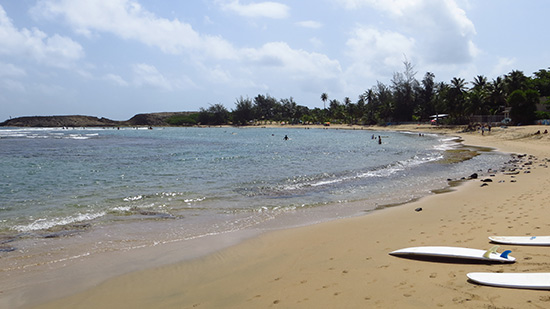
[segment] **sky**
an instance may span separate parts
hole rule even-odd
[[[491,80],[517,69],[529,77],[537,70],[550,68],[550,41],[548,36],[550,0],[482,0],[232,0],[0,0],[0,122],[12,117],[58,115],[88,115],[126,121],[137,113],[187,111],[197,111],[215,104],[222,104],[231,111],[238,99],[268,94],[278,99],[291,98],[299,105],[322,108],[321,93],[327,93],[329,98],[342,101],[348,96],[355,103],[360,95],[380,82],[390,85],[393,73],[404,71],[404,60],[413,63],[418,81],[428,72],[434,73],[436,81],[449,82],[455,76],[471,81],[479,74]]]

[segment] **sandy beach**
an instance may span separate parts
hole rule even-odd
[[[454,246],[487,249],[493,246],[487,238],[493,235],[550,235],[550,224],[548,220],[550,196],[550,175],[546,158],[550,158],[550,134],[533,134],[548,128],[541,126],[495,128],[483,135],[479,132],[459,133],[454,129],[443,129],[425,125],[402,125],[384,129],[440,133],[460,136],[467,145],[491,147],[503,152],[526,154],[518,175],[496,174],[486,186],[478,179],[468,181],[451,192],[432,195],[407,204],[375,211],[364,216],[264,234],[212,254],[192,260],[151,268],[136,266],[136,270],[93,285],[82,292],[33,307],[38,308],[436,308],[550,308],[550,297],[547,291],[510,289],[481,286],[468,282],[466,274],[470,272],[550,272],[550,247],[510,246],[502,245],[500,251],[510,249],[517,263],[497,265],[431,262],[400,258],[388,255],[389,251],[412,246]],[[93,271],[109,271],[98,266]],[[156,254],[163,256],[162,248]],[[84,274],[79,280],[87,280]]]

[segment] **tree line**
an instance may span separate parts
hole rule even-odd
[[[320,97],[324,108],[310,108],[297,104],[292,97],[279,100],[269,95],[258,95],[252,99],[241,97],[236,100],[234,108],[230,111],[221,104],[214,104],[200,110],[197,114],[187,116],[182,119],[173,119],[172,124],[188,124],[219,125],[223,124],[246,125],[261,122],[284,122],[290,124],[317,124],[329,122],[333,123],[366,125],[426,121],[433,115],[446,114],[445,124],[469,124],[472,115],[502,115],[505,111],[509,112],[513,124],[531,124],[537,119],[550,119],[550,113],[537,111],[536,105],[544,98],[550,96],[550,70],[542,69],[527,77],[522,71],[515,70],[490,81],[483,75],[476,76],[469,82],[462,78],[455,77],[449,82],[436,82],[434,73],[427,72],[421,80],[417,80],[413,65],[405,60],[403,72],[394,73],[389,85],[378,81],[376,85],[359,95],[357,101],[353,102],[348,96],[341,101],[337,99],[330,99],[328,93],[322,93]]]

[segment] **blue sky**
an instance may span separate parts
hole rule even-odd
[[[489,80],[517,69],[529,76],[536,71],[550,67],[550,42],[548,38],[550,2],[543,0],[518,1],[508,0],[308,0],[297,1],[209,0],[178,1],[156,0],[0,0],[0,121],[13,117],[39,115],[89,115],[125,121],[137,113],[172,111],[193,111],[219,102],[231,110],[240,96],[252,98],[259,94],[268,94],[279,99],[292,97],[297,103],[311,108],[324,106],[319,96],[326,91],[331,100],[349,97],[353,100],[379,81],[388,85],[394,72],[402,71],[405,58],[414,65],[419,81],[427,71],[434,73],[437,81],[449,81],[456,76],[471,81],[478,74],[487,76]]]

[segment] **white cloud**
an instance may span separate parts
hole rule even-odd
[[[417,6],[425,0],[334,0],[338,3],[342,4],[345,8],[350,9],[359,9],[365,7],[373,7],[381,11],[387,12],[397,16],[401,16],[405,14],[406,11],[413,7]],[[439,0],[442,1],[447,1],[445,0]]]
[[[12,64],[0,62],[0,77],[22,77],[27,75],[26,71],[23,69]]]
[[[203,19],[203,23],[206,25],[213,25],[215,24],[211,19],[209,16],[204,16]]]
[[[302,78],[332,78],[336,74],[341,74],[341,68],[339,62],[331,59],[325,55],[317,53],[313,53],[302,50],[298,50],[292,49],[286,42],[273,42],[264,44],[260,49],[248,49],[244,50],[245,58],[253,63],[261,67],[267,67],[271,69],[282,71],[293,74],[291,76]]]
[[[141,63],[143,64],[136,64],[133,66],[134,78],[134,82],[136,86],[150,86],[161,89],[166,90],[172,90],[173,86],[171,82],[164,76],[159,72],[155,66],[150,65]]]
[[[245,4],[241,4],[239,0],[233,0],[226,3],[221,4],[222,9],[235,12],[239,15],[246,17],[253,18],[262,18],[283,19],[289,17],[290,8],[286,5],[276,2],[264,2]]]
[[[318,29],[322,27],[322,23],[315,21],[308,20],[310,21],[305,21],[297,22],[296,24],[302,27],[314,29]]]
[[[258,48],[236,48],[229,42],[220,36],[204,35],[194,30],[191,25],[182,22],[177,19],[170,20],[157,16],[143,8],[140,4],[133,0],[107,0],[85,1],[59,0],[42,0],[31,11],[36,18],[59,21],[59,19],[69,24],[75,32],[95,37],[105,33],[110,33],[123,39],[136,41],[148,46],[155,47],[166,53],[177,55],[186,55],[192,58],[189,62],[203,75],[192,79],[241,87],[243,85],[257,85],[265,83],[264,79],[273,79],[277,76],[295,80],[308,81],[325,81],[339,78],[342,71],[338,62],[322,54],[293,49],[285,42],[275,42],[267,43]],[[194,81],[185,76],[175,78],[149,64],[138,64],[133,66],[134,75],[131,84],[138,86],[150,86],[168,91],[190,87],[197,88]],[[245,16],[254,17],[283,18],[289,16],[289,8],[285,5],[274,2],[263,2],[242,4],[238,1],[224,2],[223,7]],[[126,81],[115,75],[105,75],[105,80],[124,86]],[[313,22],[305,22],[301,26],[317,27],[322,25]]]
[[[204,55],[208,55],[220,59],[232,59],[235,53],[230,43],[216,36],[201,35],[193,29],[191,25],[181,22],[177,19],[170,20],[159,17],[142,8],[140,4],[131,0],[107,0],[85,1],[59,0],[43,0],[31,10],[35,18],[44,18],[53,20],[61,17],[73,27],[75,32],[90,36],[96,32],[102,32],[111,33],[124,39],[135,40],[147,45],[156,47],[166,53],[175,54],[189,53],[193,52]]]
[[[424,47],[422,53],[426,54],[429,60],[439,63],[446,64],[452,63],[457,64],[470,63],[478,54],[478,50],[473,41],[476,33],[474,25],[467,17],[465,12],[457,6],[455,2],[449,0],[443,1],[427,0],[422,6],[418,7],[416,11],[411,12],[414,18],[411,18],[410,24],[419,35],[419,45]]]
[[[493,68],[491,74],[493,76],[498,76],[506,74],[515,69],[515,64],[516,66],[517,59],[513,58],[502,57],[498,57],[498,61],[496,65]]]
[[[126,87],[130,84],[124,80],[121,76],[115,74],[109,73],[104,76],[103,79],[112,83],[119,86]]]
[[[458,6],[454,0],[334,0],[349,9],[373,8],[385,14],[397,23],[400,32],[416,39],[419,57],[424,57],[427,61],[442,64],[460,64],[470,62],[478,55],[479,51],[473,41],[476,31],[473,23],[466,15],[465,11]]]
[[[414,54],[415,40],[396,32],[386,31],[380,31],[371,27],[360,27],[356,28],[351,38],[346,42],[347,50],[347,55],[351,58],[354,65],[349,69],[361,76],[375,76],[379,74],[387,74],[401,68],[404,59],[404,55]]]
[[[332,93],[341,88],[342,82],[342,69],[338,60],[334,60],[323,54],[292,48],[285,42],[271,42],[265,44],[258,48],[243,49],[242,52],[243,57],[240,65],[247,70],[241,75],[248,80],[238,79],[237,87],[244,85],[254,85],[256,91],[264,90],[272,94],[277,93],[286,95],[298,92],[316,93],[323,89],[331,90]]]
[[[11,56],[29,57],[40,63],[65,68],[75,61],[83,57],[84,53],[81,45],[69,38],[61,36],[57,34],[50,36],[36,28],[28,29],[24,28],[19,30],[11,22],[2,6],[0,6],[0,43],[0,54]]]
[[[26,89],[23,83],[7,78],[9,79],[0,79],[0,89],[5,89],[9,91],[11,91],[23,93]]]
[[[312,45],[312,46],[316,48],[320,48],[324,46],[323,41],[316,37],[313,37],[309,39],[309,41]]]

